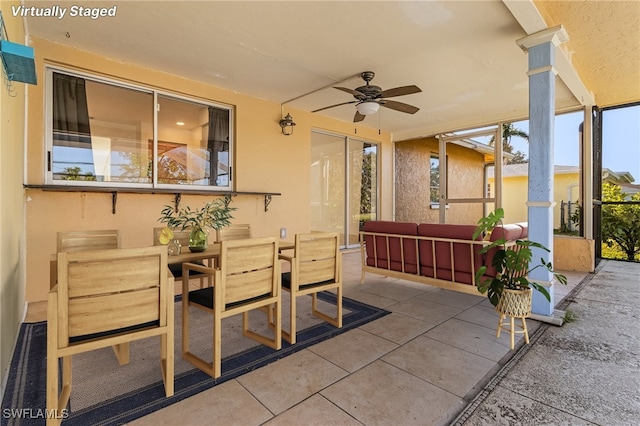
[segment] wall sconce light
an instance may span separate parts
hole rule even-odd
[[[296,124],[289,113],[288,112],[284,119],[280,120],[279,124],[282,129],[282,133],[287,136],[293,134],[293,128]]]

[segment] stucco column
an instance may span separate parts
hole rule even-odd
[[[528,52],[529,100],[529,131],[528,210],[529,239],[539,243],[550,249],[551,253],[533,247],[532,265],[538,265],[540,257],[547,262],[553,259],[553,209],[555,204],[553,200],[554,157],[555,81],[557,72],[554,67],[556,46],[568,40],[568,36],[562,27],[555,27],[528,36],[517,41],[518,45]],[[549,302],[540,292],[534,291],[533,298],[532,313],[551,317],[554,311],[553,276],[544,268],[538,268],[530,273],[530,279],[546,287],[551,297]]]

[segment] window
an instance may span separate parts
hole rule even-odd
[[[430,209],[439,209],[440,193],[440,163],[439,154],[432,152],[430,155],[429,181],[430,185]],[[445,177],[445,198],[448,198],[448,156],[445,156],[445,166],[446,170]]]
[[[439,157],[437,153],[431,153],[430,158],[430,175],[429,179],[430,185],[430,202],[433,204],[439,204],[440,192],[440,171],[439,167],[440,163]]]
[[[146,89],[76,74],[49,69],[47,75],[49,106],[47,131],[48,141],[47,183],[70,185],[120,186],[139,187],[164,187],[189,186],[204,189],[231,189],[231,155],[232,139],[231,128],[232,112],[230,108],[177,97]]]
[[[311,133],[310,180],[311,226],[312,231],[335,232],[341,234],[341,245],[345,247],[354,247],[359,245],[359,232],[366,221],[377,219],[379,178],[378,165],[378,145],[364,141],[313,129]]]

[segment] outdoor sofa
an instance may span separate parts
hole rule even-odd
[[[500,225],[488,236],[479,235],[474,241],[473,236],[476,225],[466,225],[430,223],[421,224],[406,222],[380,221],[367,221],[360,233],[362,265],[361,283],[364,283],[365,272],[412,281],[470,294],[479,294],[475,281],[475,273],[483,265],[487,265],[486,277],[496,273],[491,266],[491,259],[496,248],[484,254],[479,253],[482,247],[500,238],[506,238],[508,244],[527,237],[528,231],[526,223]]]

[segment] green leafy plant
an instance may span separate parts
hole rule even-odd
[[[632,261],[640,256],[640,204],[630,203],[640,201],[640,192],[636,193],[632,195],[625,193],[619,185],[604,183],[602,190],[602,200],[611,203],[607,203],[602,206],[602,241],[607,247],[616,249],[621,252],[617,257],[614,250],[606,251],[614,258],[620,258]]]
[[[568,310],[567,310],[564,315],[563,320],[566,323],[570,323],[576,321],[578,318],[574,311]]]
[[[202,229],[206,228],[217,229],[230,225],[230,219],[233,219],[232,212],[238,208],[229,207],[229,203],[219,198],[215,200],[207,203],[202,208],[193,210],[188,206],[184,208],[176,210],[173,206],[166,205],[161,212],[162,216],[157,220],[163,223],[166,223],[169,228],[174,229],[180,228],[182,231],[188,228],[195,229]]]
[[[479,290],[482,294],[486,293],[492,305],[497,306],[504,289],[520,290],[530,288],[534,288],[544,295],[546,299],[550,301],[550,296],[545,287],[529,280],[528,276],[531,271],[541,267],[547,269],[561,284],[566,284],[567,280],[564,275],[556,273],[553,269],[552,263],[540,258],[540,263],[529,270],[533,255],[532,248],[536,247],[549,252],[547,248],[540,244],[532,241],[519,239],[514,242],[509,242],[503,237],[482,248],[480,252],[484,254],[496,249],[490,264],[495,268],[495,276],[491,277],[485,276],[488,268],[485,264],[479,268],[475,275],[476,282]],[[492,232],[496,226],[501,225],[504,214],[503,208],[499,208],[485,217],[481,218],[472,238]]]

